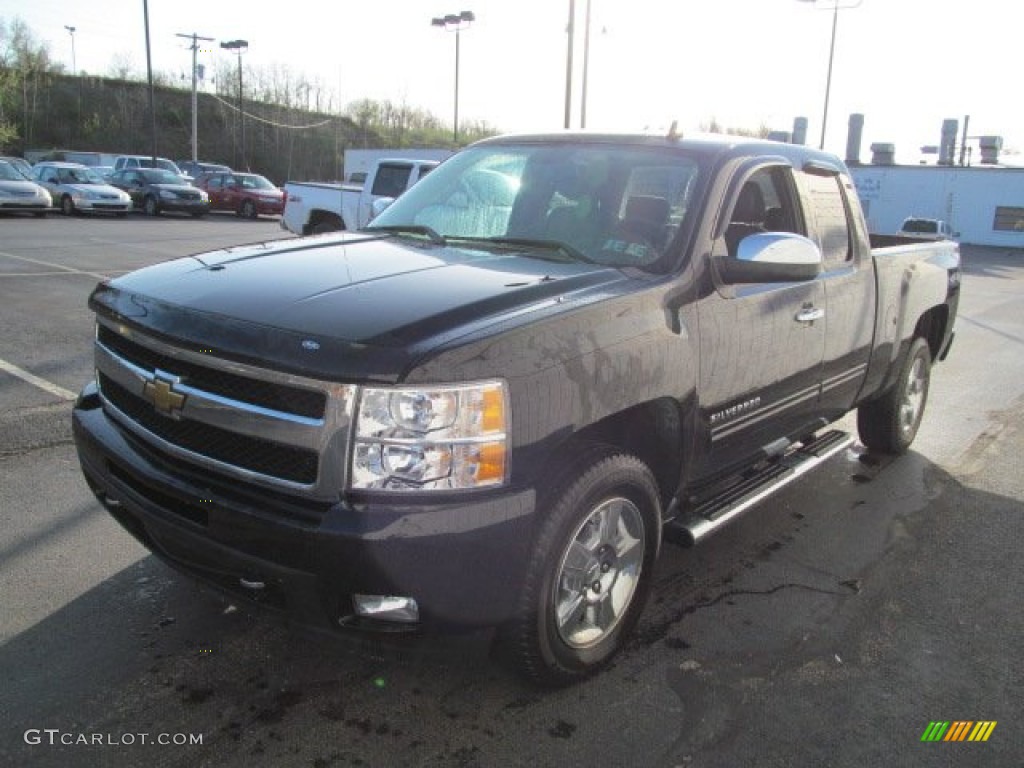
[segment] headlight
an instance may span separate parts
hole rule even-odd
[[[402,491],[466,489],[498,486],[506,481],[508,413],[506,392],[503,382],[489,381],[463,385],[416,388],[365,388],[361,390],[352,463],[351,486],[357,489],[378,489]]]

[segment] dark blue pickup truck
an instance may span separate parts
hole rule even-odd
[[[848,172],[837,158],[805,147],[740,139],[566,134],[487,139],[459,153],[390,205],[364,230],[226,249],[160,264],[98,285],[89,302],[96,315],[96,379],[83,390],[74,410],[74,431],[84,474],[97,497],[128,531],[169,564],[238,596],[281,610],[301,621],[335,628],[417,633],[495,627],[502,649],[527,676],[544,683],[568,683],[597,669],[613,655],[638,620],[662,540],[692,544],[855,440],[828,425],[856,408],[860,440],[872,451],[899,453],[913,441],[925,408],[932,364],[947,355],[953,336],[961,276],[957,243],[871,242]]]

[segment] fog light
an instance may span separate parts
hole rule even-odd
[[[408,597],[355,594],[352,599],[357,615],[380,620],[408,623],[418,622],[419,618],[418,606],[415,599]]]

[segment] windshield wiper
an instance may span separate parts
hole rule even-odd
[[[545,252],[549,254],[557,253],[562,254],[563,258],[558,260],[565,262],[574,261],[595,264],[595,261],[570,245],[561,241],[532,238],[510,237],[454,237],[449,239],[474,242],[501,247],[526,249]]]
[[[425,225],[408,224],[404,225],[376,226],[370,226],[364,227],[363,231],[368,232],[381,232],[399,235],[405,234],[424,235],[433,243],[437,245],[446,245],[446,239],[432,228]]]

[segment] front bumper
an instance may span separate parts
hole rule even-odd
[[[200,472],[156,452],[122,430],[106,416],[93,389],[87,388],[73,410],[73,431],[82,469],[94,493],[121,525],[158,556],[171,565],[244,600],[277,609],[304,624],[320,627],[458,631],[498,625],[511,617],[532,539],[534,493],[526,491],[453,496],[429,504],[403,499],[387,503],[371,500],[345,500],[314,506],[297,498],[279,496]],[[387,624],[356,618],[352,603],[353,594],[410,596],[416,599],[420,609],[419,625]]]
[[[113,200],[92,200],[84,199],[79,201],[75,201],[76,208],[81,212],[96,213],[128,213],[132,207],[131,201],[124,202]]]
[[[277,200],[256,199],[255,202],[258,214],[263,215],[279,215],[283,213],[284,205],[282,201]]]
[[[160,197],[158,200],[158,206],[161,211],[166,211],[187,213],[195,215],[208,213],[211,209],[209,201],[197,200],[192,200],[177,198],[173,199]]]
[[[0,201],[0,212],[48,212],[53,210],[53,206],[44,200],[36,198],[2,198]]]

